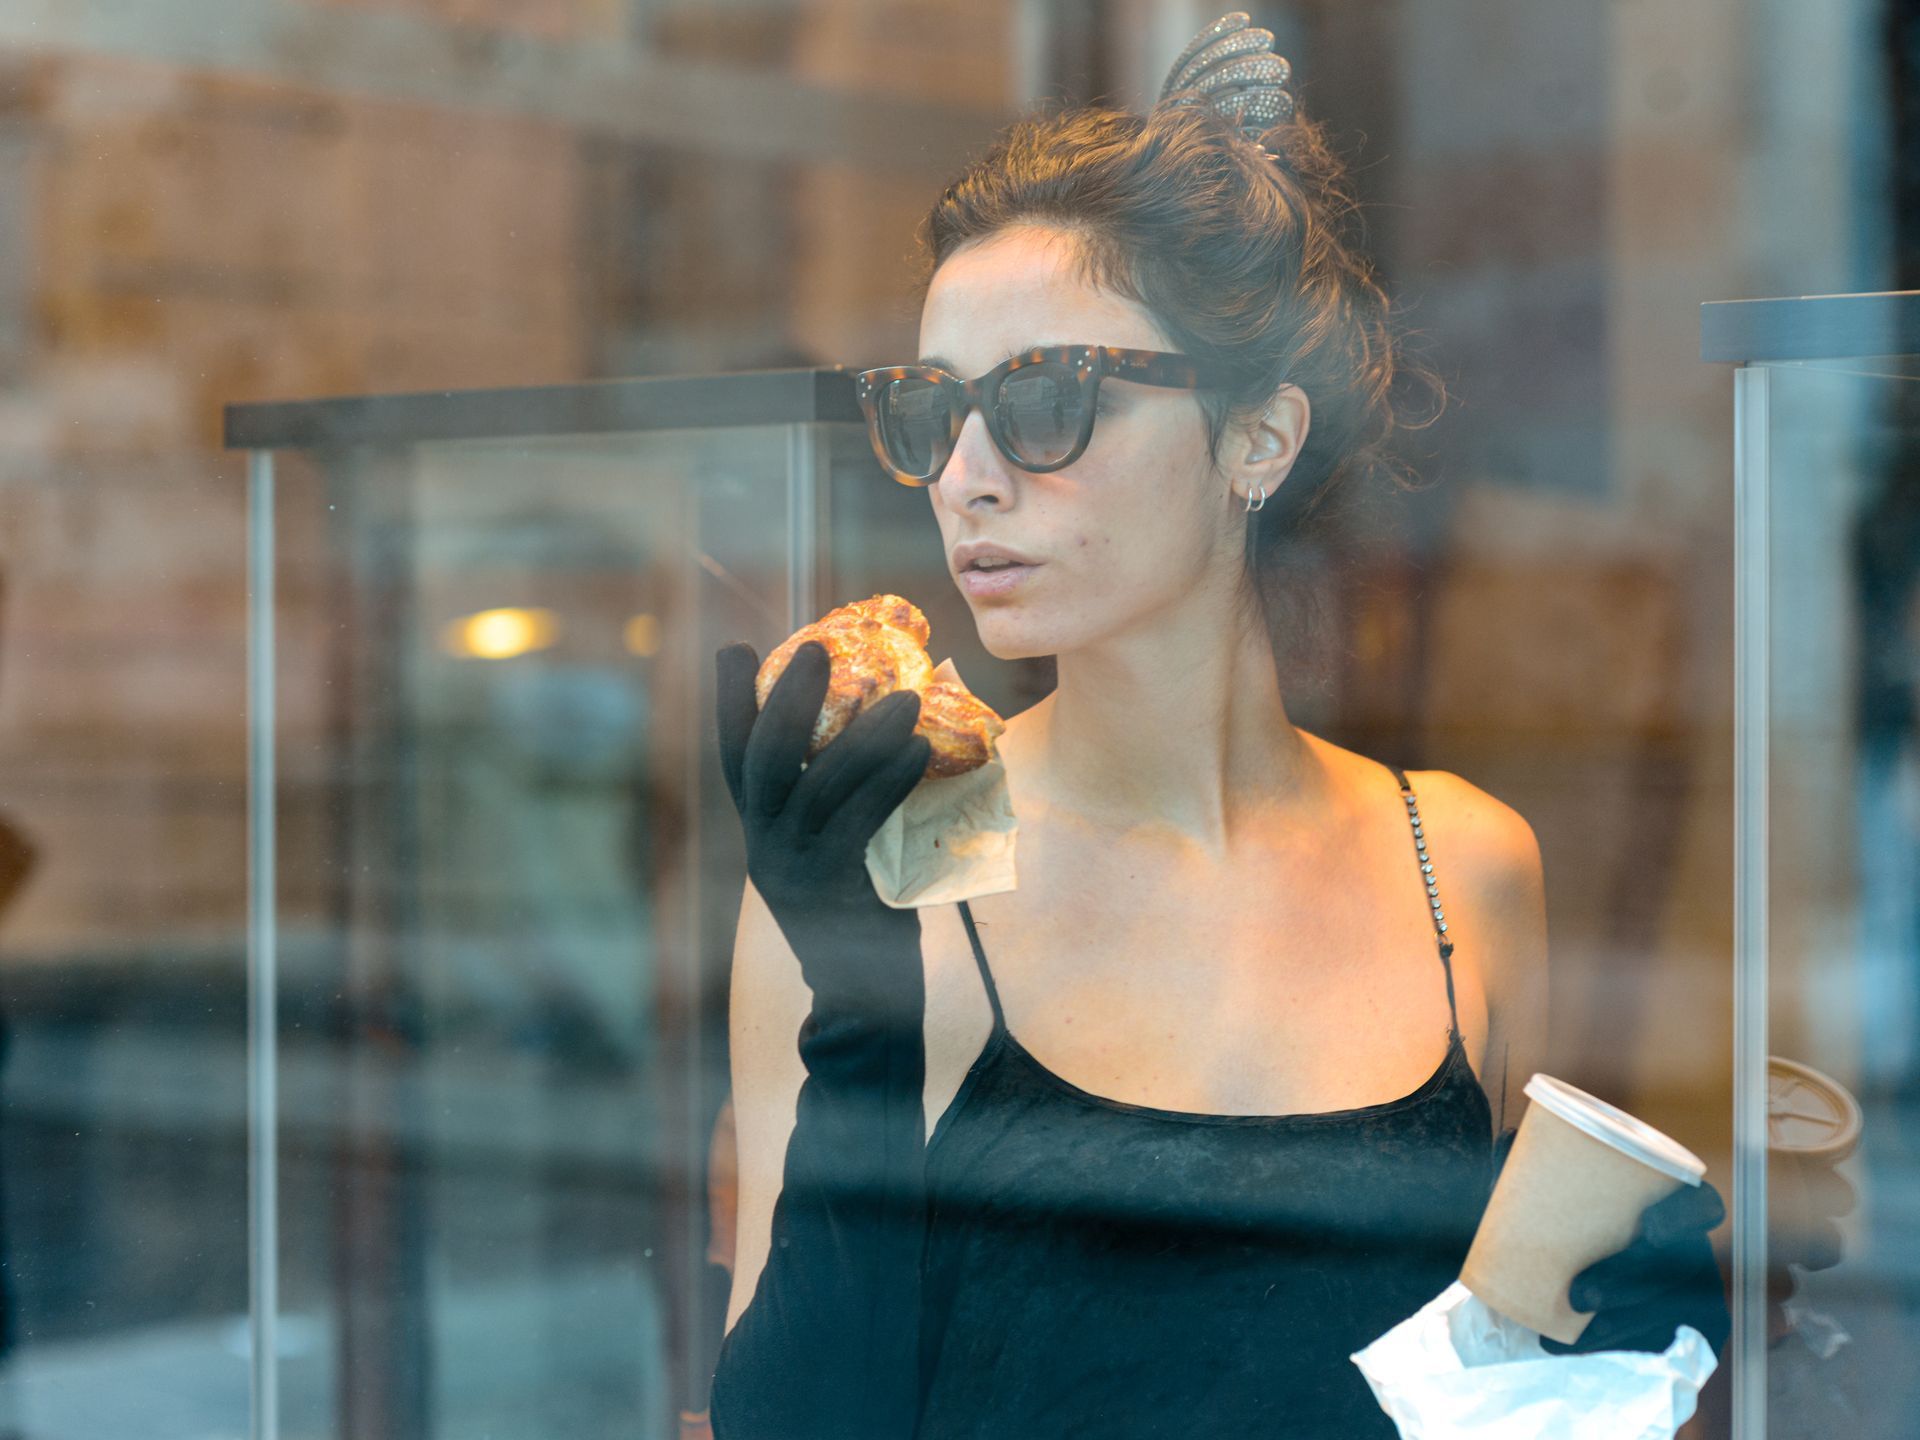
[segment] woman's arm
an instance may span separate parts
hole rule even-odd
[[[815,989],[795,1041],[787,1040],[804,1076],[796,1091],[766,1052],[744,1059],[745,1096],[735,1095],[742,1145],[741,1223],[729,1324],[717,1361],[709,1406],[715,1440],[908,1440],[918,1407],[920,1263],[925,1230],[924,1057],[920,1007],[906,1024],[905,1009],[924,1006],[916,913],[905,911],[891,935],[850,933],[847,954],[888,973],[901,1005],[854,1003],[824,986]]]
[[[811,761],[803,760],[829,675],[823,646],[801,645],[761,709],[753,695],[758,658],[748,646],[731,646],[719,654],[717,720],[723,770],[743,824],[749,882],[784,946],[777,946],[746,901],[743,946],[756,973],[735,977],[749,1001],[736,1029],[747,1090],[735,1103],[753,1195],[741,1262],[712,1386],[709,1417],[716,1440],[905,1439],[913,1432],[918,1401],[919,1266],[925,1229],[924,1138],[924,976],[918,911],[893,909],[878,900],[863,859],[869,838],[924,774],[930,745],[913,731],[919,700],[911,691],[888,697],[864,712]],[[792,1070],[774,1061],[788,981],[761,983],[788,954],[810,999],[792,1039],[802,1074],[788,1125],[782,1097]],[[788,1129],[777,1187],[771,1183],[769,1135]]]
[[[768,1253],[773,1209],[780,1190],[784,1156],[793,1130],[798,1095],[807,1075],[795,1039],[813,1001],[791,948],[750,881],[743,889],[731,973],[729,1007],[730,1074],[737,1147],[737,1211],[731,1291],[724,1325],[730,1332],[753,1295]]]
[[[1488,1040],[1481,1073],[1494,1110],[1495,1135],[1516,1127],[1526,1102],[1522,1091],[1527,1081],[1545,1062],[1548,1020],[1548,951],[1543,866],[1537,838],[1529,823],[1511,808],[1492,801],[1499,808],[1487,814],[1482,847],[1481,952],[1488,1011]]]

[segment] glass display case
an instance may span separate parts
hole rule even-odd
[[[230,407],[226,443],[250,453],[250,1186],[254,1434],[698,1434],[725,1311],[732,1248],[726,997],[740,882],[739,830],[712,754],[712,654],[735,638],[766,649],[831,604],[893,590],[923,606],[942,656],[1002,715],[1025,709],[1051,684],[1045,661],[992,662],[949,579],[926,493],[889,482],[872,456],[847,372],[813,369]],[[1902,1435],[1916,1407],[1906,1359],[1920,1342],[1920,790],[1920,294],[1729,302],[1702,307],[1702,358],[1734,366],[1734,1165],[1728,1177],[1735,1334],[1724,1359],[1737,1437],[1825,1435],[1842,1414],[1859,1440]],[[1433,641],[1412,562],[1386,554],[1337,608],[1336,680],[1304,695],[1294,721],[1371,754],[1408,754]],[[1520,793],[1530,814],[1586,813],[1575,734],[1555,730]],[[1494,773],[1489,723],[1442,724],[1427,703],[1429,734],[1462,774]],[[1519,708],[1525,686],[1491,684],[1488,714]],[[1578,956],[1578,918],[1555,945]],[[1706,1410],[1688,1435],[1725,1432]]]
[[[1732,1202],[1733,1426],[1736,1437],[1831,1435],[1907,1436],[1920,1412],[1910,1371],[1920,1340],[1920,864],[1920,291],[1718,302],[1702,306],[1702,359],[1732,363],[1735,434],[1735,1159]]]
[[[1019,668],[986,670],[920,491],[889,483],[872,456],[848,374],[795,370],[476,393],[428,394],[231,407],[227,443],[251,452],[251,1186],[255,1431],[259,1435],[667,1434],[705,1405],[731,1264],[726,1156],[726,985],[740,886],[739,828],[711,754],[712,654],[735,638],[766,650],[836,598],[899,590],[923,603],[935,643],[993,704],[1019,709]]]

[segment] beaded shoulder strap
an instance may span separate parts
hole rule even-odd
[[[1450,1015],[1454,1031],[1458,1034],[1458,1020],[1451,964],[1453,947],[1444,913],[1419,811],[1417,798],[1403,770],[1396,766],[1389,766],[1400,787],[1411,825],[1417,858],[1425,887],[1445,976]]]

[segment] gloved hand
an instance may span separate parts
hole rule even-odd
[[[1790,1264],[1812,1272],[1838,1265],[1843,1255],[1842,1235],[1838,1220],[1855,1210],[1858,1196],[1850,1182],[1829,1163],[1822,1163],[1790,1152],[1776,1151],[1768,1155],[1768,1265],[1783,1271]]]
[[[1569,1303],[1574,1310],[1593,1312],[1594,1317],[1580,1337],[1570,1345],[1542,1337],[1543,1348],[1553,1354],[1582,1354],[1602,1350],[1664,1351],[1672,1342],[1680,1323],[1700,1331],[1718,1356],[1732,1328],[1723,1279],[1707,1235],[1725,1219],[1725,1202],[1711,1183],[1685,1186],[1644,1208],[1633,1240],[1626,1248],[1600,1260],[1576,1274],[1569,1288]]]
[[[1774,1151],[1768,1157],[1767,1329],[1770,1345],[1785,1339],[1795,1329],[1783,1309],[1799,1290],[1799,1278],[1791,1267],[1812,1272],[1830,1268],[1843,1259],[1843,1241],[1838,1219],[1855,1210],[1858,1198],[1852,1184],[1832,1166],[1789,1151]]]
[[[833,1010],[851,1009],[875,1023],[920,1025],[924,1000],[900,984],[901,955],[919,945],[918,911],[892,908],[879,899],[865,866],[865,849],[873,834],[922,777],[931,748],[925,737],[913,734],[921,701],[913,691],[897,691],[864,710],[803,769],[802,760],[829,681],[829,660],[825,647],[811,641],[799,647],[759,711],[753,692],[760,660],[748,644],[729,645],[716,655],[720,762],[744,828],[748,877],[785,934],[817,999]]]
[[[930,742],[912,733],[920,701],[912,692],[885,698],[861,714],[808,764],[801,764],[829,679],[824,647],[800,646],[760,711],[753,691],[759,660],[750,646],[731,645],[717,654],[718,733],[722,768],[744,826],[749,877],[790,943],[814,998],[797,1043],[806,1069],[771,1225],[771,1248],[750,1303],[723,1340],[712,1385],[710,1419],[716,1440],[909,1439],[917,1416],[920,1266],[925,1233],[924,980],[918,912],[882,903],[865,868],[866,843],[924,773]]]

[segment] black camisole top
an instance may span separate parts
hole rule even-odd
[[[993,1031],[931,1136],[927,1153],[929,1217],[923,1273],[919,1440],[971,1437],[1325,1437],[1391,1439],[1397,1434],[1349,1357],[1455,1280],[1491,1189],[1492,1113],[1460,1039],[1445,924],[1412,790],[1403,771],[1391,766],[1402,790],[1434,919],[1450,1012],[1445,1052],[1427,1081],[1402,1098],[1350,1110],[1286,1115],[1221,1115],[1163,1110],[1091,1095],[1046,1068],[1010,1033],[970,909],[960,907],[993,1012]]]

